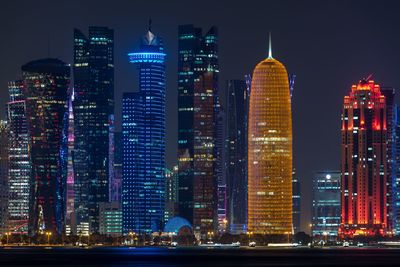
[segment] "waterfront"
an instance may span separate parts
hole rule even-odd
[[[0,249],[0,266],[109,266],[116,267],[137,266],[168,267],[193,266],[299,266],[396,266],[400,260],[400,249],[382,248],[316,248],[312,249],[306,248],[291,248],[283,249],[259,248],[218,249],[194,248],[94,248],[90,249],[78,248],[58,248],[54,247],[32,248],[5,247]]]

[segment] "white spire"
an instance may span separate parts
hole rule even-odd
[[[268,58],[271,59],[272,59],[272,43],[271,32],[269,32],[269,43]]]

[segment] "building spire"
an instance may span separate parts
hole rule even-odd
[[[272,59],[272,43],[271,30],[269,33],[269,43],[268,58],[271,59]]]

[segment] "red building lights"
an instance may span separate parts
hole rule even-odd
[[[387,153],[386,140],[386,107],[385,98],[381,93],[379,85],[372,80],[361,80],[357,85],[353,85],[349,96],[345,96],[342,115],[342,184],[341,203],[342,222],[338,233],[342,237],[352,237],[356,235],[364,235],[368,236],[379,235],[384,235],[388,232],[387,223],[387,164],[386,157]]]

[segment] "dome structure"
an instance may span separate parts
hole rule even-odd
[[[185,219],[177,216],[172,218],[166,223],[164,228],[164,232],[168,233],[172,233],[177,234],[184,228],[192,229],[192,227],[188,220]]]

